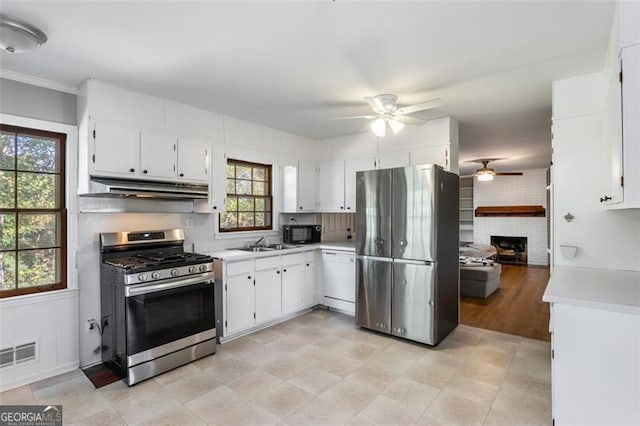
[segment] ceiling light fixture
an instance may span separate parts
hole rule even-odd
[[[370,127],[373,133],[378,137],[385,137],[386,133],[386,123],[384,119],[380,117],[376,119],[371,123]]]
[[[389,120],[389,125],[395,135],[396,135],[404,128],[405,124],[401,122],[394,118]]]
[[[38,47],[47,42],[47,36],[39,29],[29,24],[5,14],[0,14],[0,47],[4,50],[11,53],[18,53]]]
[[[476,175],[478,179],[478,181],[492,181],[494,178],[495,172],[492,170],[481,170],[476,173]]]

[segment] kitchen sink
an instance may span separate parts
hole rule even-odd
[[[274,251],[286,249],[296,248],[300,247],[296,245],[282,244],[271,244],[266,246],[257,246],[241,247],[233,249],[238,250],[250,252],[257,252]]]

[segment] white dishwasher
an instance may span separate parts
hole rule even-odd
[[[352,252],[333,250],[322,250],[322,266],[323,276],[322,280],[324,291],[324,303],[327,307],[334,308],[344,311],[351,314],[355,314],[355,254]]]

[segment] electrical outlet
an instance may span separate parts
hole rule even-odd
[[[193,227],[193,219],[191,218],[187,218],[186,221],[186,229],[192,229]]]

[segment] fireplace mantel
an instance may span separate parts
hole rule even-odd
[[[543,206],[539,205],[537,206],[487,206],[477,207],[475,210],[475,216],[478,217],[545,217],[546,210]]]

